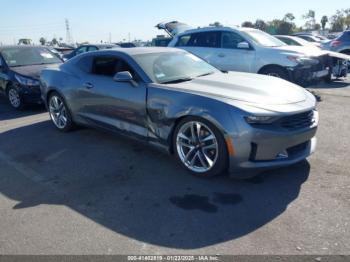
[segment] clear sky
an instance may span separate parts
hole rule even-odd
[[[258,18],[269,20],[276,18],[282,18],[287,12],[291,12],[295,15],[297,24],[302,25],[303,21],[300,17],[310,9],[316,11],[317,21],[324,15],[333,15],[337,9],[350,8],[350,0],[339,0],[335,1],[325,0],[295,0],[291,1],[265,0],[236,1],[232,0],[177,0],[173,1],[159,0],[0,0],[0,42],[10,44],[21,38],[30,38],[36,42],[42,36],[50,40],[54,37],[65,39],[65,17],[69,20],[73,39],[79,42],[84,41],[97,42],[101,40],[108,41],[111,32],[112,41],[117,42],[128,38],[129,32],[132,40],[137,39],[149,40],[161,33],[153,27],[161,21],[170,20],[182,21],[194,26],[204,26],[216,21],[229,25],[237,25],[247,20],[254,21]]]

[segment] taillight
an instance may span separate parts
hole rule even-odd
[[[341,45],[341,41],[337,40],[335,40],[331,42],[331,47],[337,47]]]

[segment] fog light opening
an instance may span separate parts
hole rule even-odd
[[[277,154],[276,159],[285,159],[289,157],[289,155],[287,151],[285,150],[283,150],[283,151]]]

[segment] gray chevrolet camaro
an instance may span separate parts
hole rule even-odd
[[[41,85],[42,97],[46,104],[53,123],[60,131],[70,131],[76,124],[101,128],[137,138],[158,146],[175,155],[181,164],[194,174],[207,177],[217,175],[227,170],[235,177],[249,177],[256,174],[261,170],[290,165],[305,159],[315,150],[318,116],[315,97],[307,91],[287,81],[272,77],[253,74],[219,71],[201,59],[185,51],[171,48],[136,48],[132,49],[115,49],[82,54],[55,68],[43,70],[41,76]]]

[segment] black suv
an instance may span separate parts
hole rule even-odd
[[[16,109],[22,109],[25,104],[42,104],[39,81],[41,70],[48,67],[55,66],[62,63],[62,60],[49,50],[49,48],[40,46],[0,46],[0,93],[3,93],[8,99],[11,106]]]

